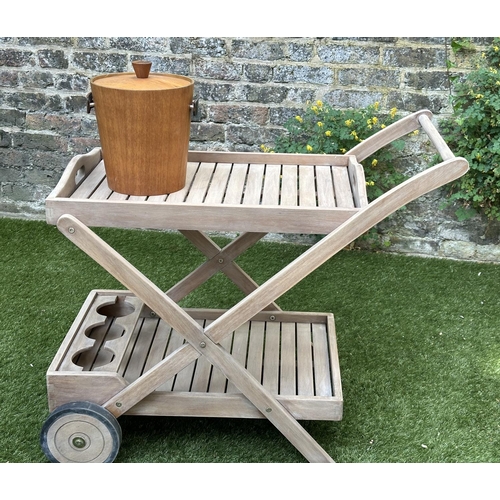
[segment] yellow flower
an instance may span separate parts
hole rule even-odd
[[[340,148],[340,152],[344,154],[348,151],[344,148]]]
[[[382,129],[387,127],[386,126],[385,124],[381,124],[381,127]]]
[[[371,163],[371,166],[374,167],[378,164],[378,160],[377,159],[373,159]]]
[[[300,123],[304,122],[303,121],[302,117],[298,115],[294,118]]]
[[[494,46],[494,51],[497,52],[500,50],[498,46]]]
[[[366,181],[366,185],[369,186],[373,186],[375,185],[374,181]]]
[[[318,121],[317,123],[318,127],[323,127],[324,124],[322,123],[324,122]]]
[[[477,99],[480,99],[484,97],[484,95],[479,93],[475,95],[476,100]]]
[[[323,102],[321,100],[317,100],[316,103],[316,104],[318,107],[322,107],[323,106]]]
[[[418,129],[413,132],[412,131],[412,135],[416,136],[419,135],[419,131]]]
[[[310,152],[313,150],[312,146],[311,146],[308,144],[307,143],[306,150]]]
[[[351,119],[349,119],[345,121],[345,125],[348,127],[351,127],[353,125],[354,121]]]
[[[330,137],[332,134],[333,133],[329,130],[328,129],[325,133],[325,136]]]
[[[380,103],[378,101],[374,103],[374,109],[376,110],[380,109],[379,108]]]
[[[372,123],[375,124],[379,123],[378,122],[378,118],[377,117],[373,117],[372,119]]]
[[[393,117],[395,116],[397,112],[397,108],[396,107],[392,107],[394,108],[391,108],[390,113],[391,118],[395,118]]]
[[[318,112],[318,108],[317,106],[313,106],[312,105],[311,110],[317,114]]]

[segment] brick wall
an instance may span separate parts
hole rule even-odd
[[[449,113],[449,83],[445,61],[453,58],[447,38],[216,38],[30,38],[0,37],[0,213],[28,217],[43,217],[43,201],[55,185],[70,158],[99,145],[95,115],[86,113],[86,96],[90,89],[89,81],[93,76],[104,73],[132,71],[131,61],[135,59],[151,59],[154,72],[169,72],[191,76],[195,81],[195,94],[200,99],[201,118],[192,124],[191,149],[257,151],[262,143],[271,144],[287,118],[301,112],[305,102],[320,99],[339,107],[360,107],[379,101],[383,109],[398,108],[403,115],[422,108],[428,108],[438,117]],[[399,219],[400,229],[390,223],[386,234],[395,234],[393,249],[404,252],[428,253],[426,249],[406,248],[400,241],[422,240],[421,223]],[[413,147],[416,164],[425,160],[424,148]],[[470,69],[470,60],[456,61],[461,72]],[[435,254],[440,243],[438,234],[428,251]],[[476,46],[481,47],[488,39],[475,39]],[[470,242],[475,245],[474,238],[461,226]]]

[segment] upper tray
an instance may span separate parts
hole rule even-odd
[[[166,195],[144,197],[130,196],[111,191],[108,185],[100,148],[95,148],[92,152],[74,157],[67,166],[61,179],[46,201],[47,223],[55,224],[62,214],[71,214],[89,226],[218,231],[243,231],[318,234],[327,234],[353,215],[367,203],[365,179],[363,169],[354,156],[210,152],[189,152],[186,183],[182,190]]]

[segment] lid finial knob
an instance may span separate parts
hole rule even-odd
[[[138,60],[132,62],[133,67],[137,78],[147,78],[149,75],[152,63],[148,61]]]

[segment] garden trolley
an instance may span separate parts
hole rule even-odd
[[[55,224],[67,238],[116,278],[126,290],[92,290],[71,326],[47,372],[49,415],[41,431],[41,447],[50,462],[112,462],[117,456],[122,437],[118,418],[123,415],[191,416],[206,417],[266,418],[311,462],[333,462],[332,458],[304,429],[299,420],[341,420],[343,401],[333,314],[327,313],[285,312],[274,301],[343,248],[406,203],[463,175],[469,167],[466,160],[453,155],[433,124],[431,112],[424,110],[408,115],[364,141],[345,155],[302,155],[189,151],[186,184],[182,190],[166,195],[143,197],[125,195],[109,190],[100,148],[73,158],[46,202],[47,223]],[[164,292],[89,228],[103,226],[179,230],[207,257],[205,262],[168,291]],[[420,128],[424,130],[442,158],[440,163],[418,174],[368,204],[362,161],[385,145]],[[322,234],[326,236],[260,286],[234,260],[269,232]],[[228,310],[182,309],[177,302],[220,270],[245,292],[244,298]],[[206,233],[214,231],[235,232],[238,236],[222,249]]]

